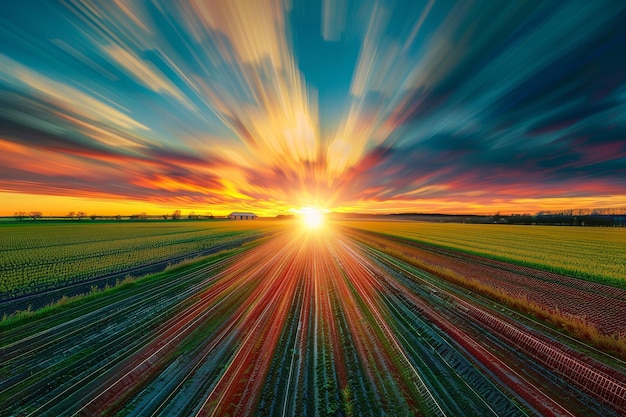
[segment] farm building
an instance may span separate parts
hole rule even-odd
[[[257,217],[254,213],[244,212],[233,212],[227,216],[229,217],[227,218],[234,220],[253,220]]]

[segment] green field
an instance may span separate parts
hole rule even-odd
[[[117,272],[163,260],[197,253],[248,235],[259,233],[268,224],[261,222],[253,223],[224,221],[192,222],[127,222],[121,223],[61,222],[49,223],[37,222],[0,224],[0,298],[13,297]]]
[[[434,223],[403,221],[351,221],[339,223],[354,228],[407,238],[418,242],[480,255],[599,282],[622,285],[626,285],[626,228],[561,227],[551,226],[486,225],[447,223]]]
[[[225,221],[179,222],[84,222],[15,222],[0,224],[0,298],[9,298],[117,272],[163,260],[197,253],[247,235],[251,235],[275,226],[272,221],[238,222]],[[338,224],[485,256],[599,282],[626,285],[626,228],[610,228],[488,225],[394,221],[343,221]]]

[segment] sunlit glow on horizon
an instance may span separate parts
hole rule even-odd
[[[308,207],[303,207],[299,210],[296,210],[300,217],[305,227],[309,229],[318,229],[324,225],[325,221],[325,213],[328,213],[328,210],[321,210],[316,208]]]

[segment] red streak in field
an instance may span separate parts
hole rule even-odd
[[[242,305],[249,306],[243,320],[236,325],[243,337],[232,360],[202,405],[197,416],[246,415],[253,411],[287,317],[295,297],[297,286],[302,280],[307,287],[312,287],[312,301],[305,302],[301,308],[307,311],[310,302],[313,306],[313,329],[308,328],[308,313],[298,314],[305,319],[299,323],[302,336],[314,337],[315,368],[326,367],[323,351],[330,357],[331,379],[336,381],[339,391],[348,386],[348,378],[341,338],[337,329],[336,314],[344,314],[352,334],[351,338],[376,393],[386,392],[379,400],[385,402],[387,398],[410,398],[413,394],[404,390],[400,367],[410,366],[391,330],[386,323],[376,293],[384,290],[362,264],[365,259],[345,242],[341,243],[331,231],[321,233],[301,231],[278,235],[271,241],[251,251],[246,258],[245,265],[255,265],[270,252],[276,254],[250,277],[255,282],[248,282],[255,287]],[[307,342],[304,337],[299,344],[302,356]],[[333,299],[339,300],[339,309],[333,309]],[[380,332],[388,339],[389,343],[381,343]],[[316,389],[325,384],[323,380],[317,380]],[[417,402],[410,401],[408,405],[417,409]],[[324,393],[316,390],[316,395],[323,397]],[[390,386],[396,386],[395,390],[390,391]],[[245,268],[243,261],[238,267]],[[237,268],[230,273],[237,274]]]
[[[239,325],[244,336],[239,348],[233,359],[197,414],[199,416],[218,415],[247,415],[252,412],[256,399],[255,393],[259,392],[264,380],[281,332],[284,326],[290,306],[293,301],[298,278],[301,272],[300,265],[296,262],[302,248],[297,251],[289,248],[294,243],[289,236],[283,236],[255,249],[248,260],[253,262],[265,257],[267,253],[277,253],[267,264],[267,269],[258,274],[254,274],[250,279],[258,280],[257,286],[244,305],[247,306],[247,314]]]
[[[247,271],[241,271],[239,267],[231,267],[216,277],[216,284],[201,294],[199,300],[160,326],[156,333],[158,337],[132,356],[123,361],[107,373],[110,376],[100,383],[99,393],[78,411],[84,415],[92,415],[99,410],[107,409],[111,411],[116,408],[113,404],[121,404],[137,389],[146,383],[163,367],[165,359],[175,350],[185,337],[189,335],[202,321],[210,319],[213,315],[219,313],[219,309],[227,298],[234,298],[238,295],[237,290],[247,282],[266,270],[267,264],[273,260],[280,259],[280,252],[275,252],[274,256],[264,263],[259,262],[266,256],[263,252],[255,251],[248,259],[256,264],[258,268]],[[247,310],[250,306],[243,302],[238,309],[232,315],[227,323],[222,326],[222,330],[228,332],[238,331],[235,325],[243,318],[250,317]],[[222,331],[215,335],[220,341],[223,336]]]
[[[373,273],[374,267],[350,241],[336,238],[334,251],[340,264],[344,269],[349,282],[358,298],[351,300],[352,305],[359,300],[368,307],[362,310],[371,314],[374,318],[369,320],[368,326],[357,331],[361,334],[368,333],[369,347],[370,351],[376,352],[378,372],[386,372],[387,376],[394,379],[412,409],[417,409],[418,405],[414,395],[410,391],[416,380],[421,380],[417,371],[410,362],[393,331],[389,326],[384,316],[387,312],[380,299],[380,295],[386,291]],[[359,317],[351,321],[357,326],[367,320],[359,310]],[[438,413],[444,414],[443,410],[434,401],[434,407]],[[371,326],[376,326],[382,334],[382,338]],[[346,304],[343,310],[350,311],[350,304]],[[403,375],[403,370],[408,370],[411,375]],[[382,340],[388,341],[383,345]],[[346,286],[343,293],[347,292]]]
[[[316,303],[320,304],[322,325],[329,328],[328,341],[333,352],[334,363],[338,381],[340,388],[346,386],[348,379],[345,363],[341,349],[341,341],[338,333],[331,300],[331,294],[334,290],[334,286],[337,281],[341,279],[340,273],[333,263],[329,253],[327,243],[323,235],[314,235],[315,245],[312,249],[315,251],[315,263],[309,275],[314,281]]]

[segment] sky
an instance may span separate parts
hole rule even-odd
[[[176,209],[221,215],[234,211],[253,211],[261,215],[285,214],[306,206],[346,212],[531,213],[539,210],[626,207],[626,24],[626,1],[470,1],[422,0],[394,1],[305,0],[163,1],[0,1],[0,216],[20,211],[42,211],[44,215],[64,215],[73,210],[94,214],[170,213]]]

